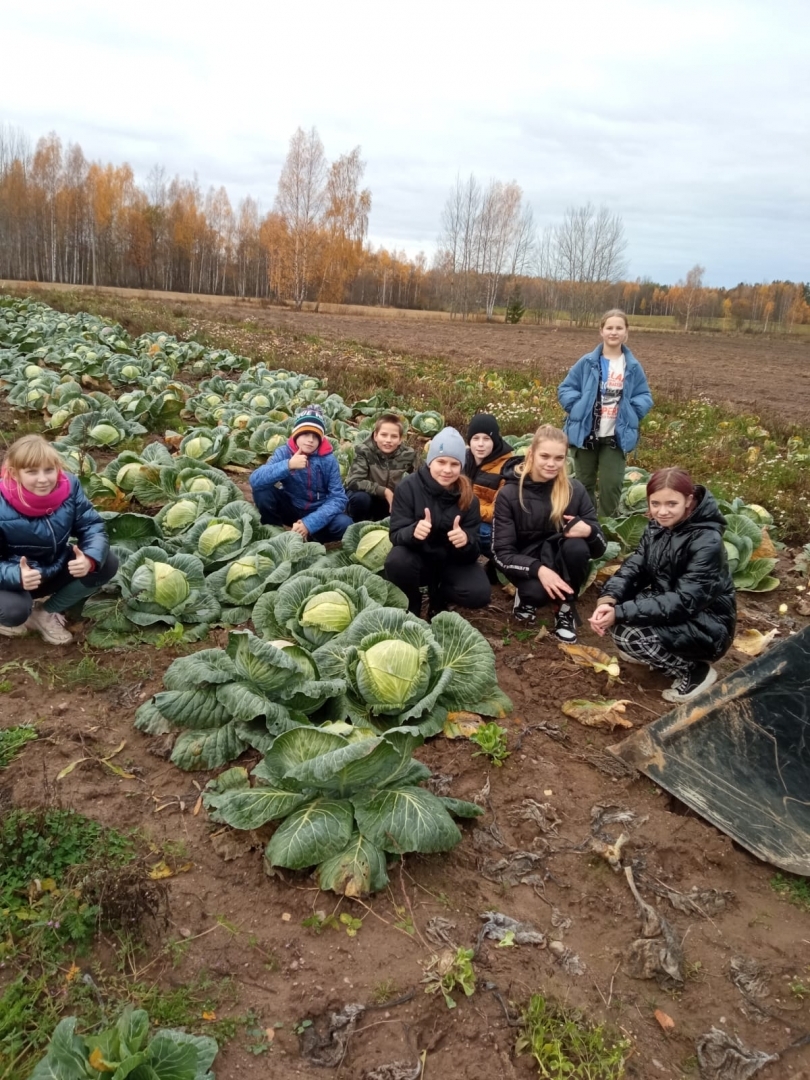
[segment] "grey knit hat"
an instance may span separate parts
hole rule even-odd
[[[426,460],[428,465],[435,459],[439,457],[447,457],[456,458],[463,466],[466,456],[466,446],[462,437],[458,431],[451,427],[445,427],[432,438]]]

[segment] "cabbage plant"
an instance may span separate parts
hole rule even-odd
[[[435,734],[443,725],[449,710],[465,710],[502,718],[511,708],[511,702],[497,686],[494,655],[485,638],[458,613],[442,612],[429,625],[400,609],[374,607],[366,609],[342,632],[312,653],[319,670],[324,677],[343,675],[347,682],[347,713],[354,722],[379,727],[417,725],[425,735]]]
[[[106,1075],[154,1080],[215,1080],[211,1068],[218,1051],[218,1044],[213,1038],[171,1029],[159,1029],[151,1032],[147,1011],[127,1006],[114,1024],[93,1035],[76,1035],[77,1017],[64,1017],[54,1029],[45,1055],[37,1064],[32,1074],[32,1080],[43,1080],[47,1077],[68,1080]]]
[[[411,421],[411,426],[420,434],[429,438],[435,435],[444,428],[445,424],[444,418],[439,412],[429,410],[415,413]]]
[[[137,709],[135,727],[148,734],[179,732],[172,751],[172,762],[186,770],[215,768],[234,760],[250,745],[265,753],[280,732],[309,723],[309,718],[331,720],[338,717],[334,704],[341,708],[345,682],[341,679],[322,679],[314,662],[308,657],[305,664],[284,642],[279,646],[263,641],[248,631],[231,631],[226,649],[206,649],[174,661],[163,678],[166,689]]]
[[[227,464],[246,465],[251,464],[254,456],[252,451],[240,448],[235,438],[225,426],[215,428],[195,428],[184,437],[180,444],[180,453],[196,461],[216,466],[222,466]]]
[[[769,555],[759,553],[766,538],[764,527],[754,519],[758,516],[757,511],[763,509],[757,506],[757,510],[747,513],[727,514],[726,519],[726,529],[723,539],[735,588],[740,591],[761,592],[772,591],[780,585],[779,580],[771,575],[778,559]],[[773,551],[773,545],[765,544],[766,551]]]
[[[215,810],[216,818],[236,828],[252,830],[272,821],[280,822],[266,848],[265,855],[269,865],[299,870],[314,866],[319,887],[356,898],[379,890],[388,885],[387,857],[413,851],[430,853],[450,850],[460,842],[462,834],[450,815],[471,818],[483,813],[474,803],[437,796],[420,785],[430,777],[430,770],[413,758],[413,750],[423,742],[421,735],[397,729],[380,736],[354,740],[329,730],[299,727],[280,734],[253,772],[255,787],[239,774],[231,777],[224,792],[204,795],[204,802]]]
[[[280,528],[262,525],[259,512],[253,505],[242,499],[227,504],[215,513],[203,513],[188,530],[173,539],[169,544],[174,551],[186,551],[200,559],[208,571],[238,558],[253,542],[269,539],[279,534]]]
[[[76,416],[69,425],[67,441],[79,446],[113,447],[136,436],[145,434],[147,429],[136,421],[126,419],[115,407],[97,411],[93,410]]]
[[[107,598],[102,594],[89,600],[85,608],[85,615],[96,623],[88,638],[90,645],[112,646],[125,643],[134,635],[148,641],[172,627],[183,627],[183,639],[187,641],[199,640],[206,636],[211,624],[217,621],[220,613],[219,604],[207,588],[200,560],[185,553],[170,555],[156,545],[138,548],[121,566],[116,579],[120,590],[119,598]]]

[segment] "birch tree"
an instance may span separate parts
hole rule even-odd
[[[325,207],[327,195],[326,187],[327,169],[323,145],[315,127],[306,133],[299,127],[291,138],[288,153],[281,172],[275,203],[275,208],[286,224],[290,247],[291,291],[296,308],[300,310],[307,295],[321,216]]]

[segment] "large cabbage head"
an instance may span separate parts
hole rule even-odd
[[[355,675],[358,687],[362,695],[375,712],[396,713],[403,711],[408,704],[423,696],[429,684],[430,676],[426,646],[418,647],[402,640],[386,639],[358,652],[359,658]]]
[[[90,429],[88,433],[89,438],[94,442],[100,445],[113,445],[118,442],[123,438],[123,434],[114,426],[108,423],[99,423]]]
[[[169,610],[176,608],[187,600],[190,594],[190,587],[185,573],[167,563],[146,559],[132,576],[131,587],[133,593],[140,594],[142,599],[154,602]]]
[[[197,476],[185,483],[184,488],[188,493],[213,492],[216,486],[215,482],[211,477],[205,476]]]
[[[248,555],[235,560],[228,568],[225,580],[225,588],[230,597],[237,603],[242,603],[245,597],[261,585],[269,572],[273,569],[274,565],[273,561],[265,556],[257,555]]]
[[[645,483],[635,483],[626,491],[625,500],[628,506],[634,509],[645,505],[647,501],[647,488]]]
[[[146,471],[146,466],[138,463],[129,463],[120,468],[116,475],[116,483],[119,488],[126,492],[132,492],[137,481],[141,474]]]
[[[355,608],[345,593],[335,590],[331,590],[317,593],[306,602],[300,615],[299,620],[303,627],[312,627],[327,633],[338,633],[344,630],[351,622],[356,612]]]
[[[371,529],[364,533],[353,554],[353,559],[368,569],[377,572],[381,570],[386,558],[392,547],[388,529],[383,528]]]
[[[200,460],[205,458],[212,450],[214,446],[213,440],[203,436],[198,436],[188,441],[183,448],[183,453],[189,457]]]
[[[187,499],[181,499],[168,508],[161,522],[163,529],[170,533],[177,533],[189,527],[196,520],[198,512],[198,505],[195,501]]]
[[[242,539],[242,531],[232,521],[219,521],[215,519],[205,529],[199,537],[197,546],[200,553],[206,559],[217,558],[226,548]],[[223,553],[223,558],[227,556]]]

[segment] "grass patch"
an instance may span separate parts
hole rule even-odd
[[[792,875],[778,873],[772,878],[770,883],[775,892],[790,903],[806,912],[810,912],[810,880]]]
[[[521,1017],[522,1029],[516,1044],[516,1053],[531,1053],[537,1063],[540,1077],[556,1080],[618,1080],[624,1075],[624,1064],[631,1046],[630,1040],[621,1038],[603,1025],[592,1025],[579,1010],[567,1008],[549,1001],[541,995],[534,994]]]
[[[6,768],[22,751],[26,744],[38,737],[35,728],[25,725],[0,730],[0,769]],[[0,682],[0,688],[4,685]]]
[[[58,687],[71,690],[80,688],[104,691],[120,682],[121,674],[118,670],[106,666],[88,653],[77,664],[74,660],[47,664],[46,674],[52,688]]]

